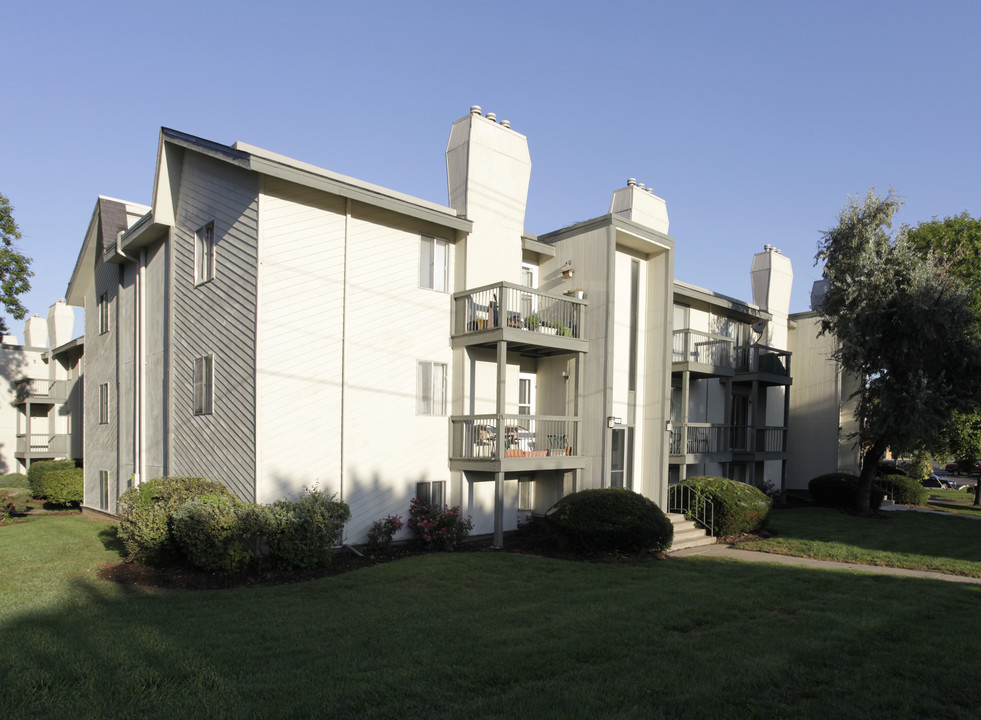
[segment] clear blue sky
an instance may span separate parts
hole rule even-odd
[[[794,262],[793,312],[807,309],[819,231],[832,226],[848,196],[891,187],[907,201],[899,220],[908,224],[964,212],[981,216],[981,44],[977,41],[981,4],[972,0],[927,2],[570,2],[222,2],[12,3],[3,13],[4,110],[0,116],[0,193],[9,196],[36,274],[26,305],[39,314],[63,295],[98,193],[148,204],[160,125],[223,142],[240,140],[429,200],[447,203],[444,152],[451,123],[477,103],[529,138],[533,166],[526,229],[539,234],[607,212],[612,191],[634,176],[666,200],[676,244],[676,278],[748,300],[751,256],[769,242]]]

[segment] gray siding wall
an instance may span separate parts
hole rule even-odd
[[[176,223],[171,236],[171,364],[169,396],[170,418],[169,475],[198,475],[221,481],[245,500],[255,499],[255,372],[258,176],[202,155],[188,152],[185,157],[177,203]],[[215,280],[194,287],[194,235],[196,230],[213,220],[216,245]],[[209,415],[193,415],[193,360],[214,353],[214,412]]]
[[[95,280],[85,299],[85,351],[83,381],[84,387],[83,397],[85,430],[84,437],[84,504],[93,507],[100,507],[99,472],[109,472],[109,512],[115,512],[117,496],[126,489],[127,478],[120,479],[117,451],[117,427],[119,386],[117,372],[117,333],[119,320],[118,303],[120,267],[98,261],[95,270]],[[109,293],[110,311],[109,332],[100,334],[98,299],[105,291]],[[109,384],[110,400],[109,424],[99,424],[100,384]]]
[[[146,315],[145,339],[146,343],[146,480],[167,475],[166,464],[168,437],[167,395],[165,382],[167,354],[166,331],[168,322],[167,315],[168,245],[166,241],[161,241],[146,249],[145,291]]]

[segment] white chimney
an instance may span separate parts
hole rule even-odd
[[[768,323],[766,344],[782,349],[787,349],[787,326],[793,277],[792,262],[777,249],[766,244],[763,252],[754,255],[751,271],[752,290],[754,303],[774,316],[772,322]]]
[[[35,314],[25,322],[24,333],[24,342],[25,346],[42,348],[47,347],[48,341],[47,324],[45,319],[40,317],[38,314]]]
[[[74,320],[74,313],[71,308],[67,306],[64,299],[59,299],[53,305],[49,307],[47,319],[47,333],[52,349],[59,347],[72,339]]]
[[[472,232],[466,242],[464,277],[457,277],[457,287],[474,287],[504,280],[519,283],[522,251],[521,246],[531,168],[530,154],[526,137],[495,121],[493,112],[484,117],[479,106],[473,106],[470,113],[453,124],[446,151],[449,206],[474,223]]]
[[[614,191],[609,212],[648,227],[664,234],[668,234],[669,228],[669,221],[665,200],[657,196],[649,189],[645,189],[643,184],[638,185],[634,177],[627,180],[627,187]]]

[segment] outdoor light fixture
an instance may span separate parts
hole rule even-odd
[[[673,425],[671,420],[667,420],[665,424],[665,428],[668,433],[672,432],[673,430]]]
[[[618,417],[610,416],[607,419],[609,429],[622,424],[622,418]]]
[[[574,275],[574,271],[571,260],[568,260],[562,268],[561,275],[564,280],[570,280]]]

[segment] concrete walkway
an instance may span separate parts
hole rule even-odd
[[[694,556],[726,559],[744,562],[769,563],[817,569],[846,571],[906,577],[933,579],[957,583],[981,585],[981,578],[952,575],[938,572],[913,570],[891,567],[818,560],[802,557],[781,555],[752,550],[743,550],[727,544],[715,544],[679,550],[669,554],[674,558],[682,558]],[[880,510],[887,511],[905,511],[934,513],[957,517],[966,516],[936,511],[915,509],[902,505],[895,505],[890,502],[888,507],[884,503]]]

